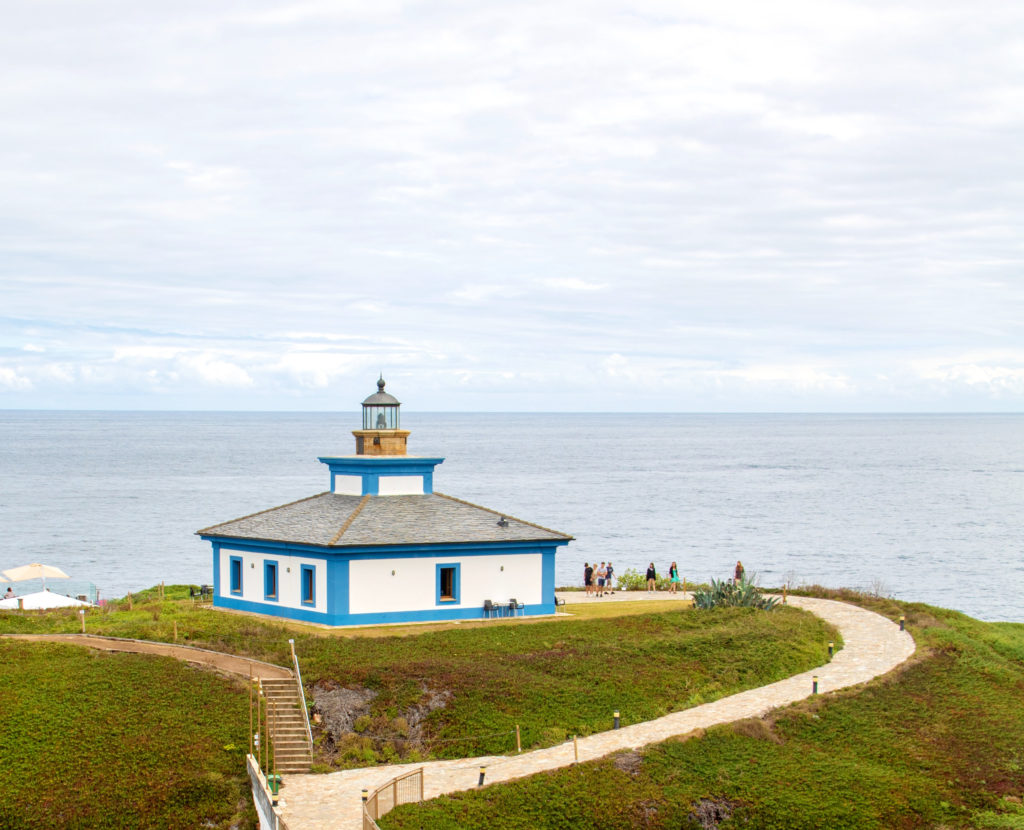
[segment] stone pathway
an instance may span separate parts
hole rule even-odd
[[[638,748],[702,728],[746,718],[764,716],[768,711],[811,696],[813,675],[817,675],[822,693],[861,683],[890,671],[914,654],[915,645],[909,633],[899,631],[898,625],[875,613],[837,601],[791,596],[788,603],[820,616],[840,630],[845,645],[827,664],[784,680],[656,719],[578,739],[579,761],[591,761],[618,750]],[[380,766],[320,775],[288,776],[280,803],[281,815],[290,830],[361,829],[361,788],[372,789],[405,772],[423,765],[425,798],[477,787],[480,765],[486,765],[486,784],[506,781],[569,765],[574,761],[573,743],[568,743],[515,756],[495,756],[418,764]],[[669,599],[669,594],[617,593],[596,599],[569,592],[558,595],[570,603]]]
[[[86,634],[5,634],[0,637],[39,642],[58,642],[102,650],[149,654],[169,657],[244,677],[254,677],[284,679],[293,677],[292,672],[286,668],[229,654],[188,646]]]

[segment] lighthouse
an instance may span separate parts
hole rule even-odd
[[[362,428],[354,430],[355,454],[318,458],[330,471],[329,491],[202,529],[196,534],[212,544],[215,607],[336,626],[488,618],[496,612],[531,616],[555,613],[554,579],[556,551],[574,537],[434,490],[434,470],[445,459],[407,454],[408,431],[401,429],[400,402],[387,392],[381,375],[375,392],[362,401]]]

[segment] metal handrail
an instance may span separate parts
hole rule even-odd
[[[313,741],[308,712],[300,670],[294,646],[294,639],[289,639],[295,672],[298,689],[299,698],[304,718],[310,750],[310,759],[312,763],[312,753]]]
[[[420,802],[424,801],[424,768],[420,767],[407,772],[383,783],[364,799],[362,806],[363,830],[380,830],[376,820],[380,818],[395,807],[405,803]],[[414,777],[418,777],[418,797],[410,799],[400,798],[399,783]],[[391,807],[381,812],[379,805],[379,795],[389,787],[392,791]]]

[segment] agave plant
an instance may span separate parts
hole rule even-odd
[[[778,604],[778,598],[766,596],[755,583],[756,576],[752,574],[750,578],[744,577],[737,581],[711,579],[710,587],[698,589],[694,593],[694,603],[697,608],[707,609],[719,606],[748,607],[770,610]]]

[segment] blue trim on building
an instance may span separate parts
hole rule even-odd
[[[435,567],[435,604],[439,606],[444,605],[459,605],[461,593],[461,582],[460,563],[454,562],[450,563],[437,563]],[[453,569],[452,580],[451,584],[452,592],[451,596],[447,597],[442,596],[442,571],[445,569]]]
[[[300,601],[304,606],[315,607],[316,603],[316,570],[315,566],[303,564],[300,567]],[[307,592],[307,574],[308,576],[308,585],[309,589]]]
[[[333,557],[326,560],[327,614],[334,616],[347,616],[349,612],[349,560],[345,558],[337,558]]]
[[[386,456],[351,456],[347,457],[319,457],[318,460],[328,466],[332,473],[363,476],[367,474],[380,475],[415,475],[432,474],[435,467],[444,461],[444,457]]]
[[[413,611],[352,614],[335,614],[318,612],[311,609],[280,606],[268,606],[262,603],[242,600],[229,597],[217,597],[214,604],[221,607],[264,615],[334,626],[355,626],[394,623],[435,622],[459,619],[466,620],[484,619],[482,607],[462,608],[444,607]],[[527,605],[524,610],[525,615],[551,615],[555,613],[553,602]]]
[[[222,596],[220,590],[215,588],[214,605],[271,616],[338,626],[350,626],[386,623],[419,622],[482,618],[482,607],[459,608],[457,602],[439,603],[436,608],[405,611],[355,614],[350,614],[350,562],[354,560],[435,558],[442,559],[540,553],[542,558],[542,603],[526,605],[525,615],[554,614],[554,568],[557,549],[569,540],[521,541],[482,543],[455,543],[440,545],[409,545],[330,548],[260,540],[240,540],[203,535],[204,539],[212,543],[216,551],[214,563],[215,579],[220,570],[220,552],[240,551],[278,558],[311,558],[324,563],[322,578],[326,580],[326,608],[285,608],[273,599],[266,602],[241,600],[238,596]],[[461,600],[461,572],[458,572],[456,586]],[[439,562],[447,566],[461,564],[457,562]],[[278,570],[278,591],[280,595],[280,564]]]
[[[554,609],[555,591],[555,549],[541,550],[542,560],[542,579],[541,596],[545,602],[551,602]]]
[[[281,594],[280,575],[279,564],[277,560],[264,560],[263,565],[264,582],[263,586],[264,600],[270,602],[278,602]],[[272,585],[273,592],[269,591]]]
[[[216,543],[212,544],[213,554],[213,586],[214,596],[218,595],[220,591],[221,580],[220,576],[221,572],[220,559],[220,545]]]
[[[243,558],[239,556],[230,556],[229,561],[229,575],[230,593],[234,595],[242,595],[244,592],[244,565]],[[219,567],[215,570],[219,571]]]
[[[569,540],[545,540],[424,544],[344,546],[333,547],[261,540],[239,539],[225,536],[200,534],[200,538],[233,550],[262,553],[273,551],[282,555],[326,557],[328,560],[340,555],[352,559],[407,558],[445,556],[450,554],[467,555],[493,555],[497,553],[534,553],[568,544]]]

